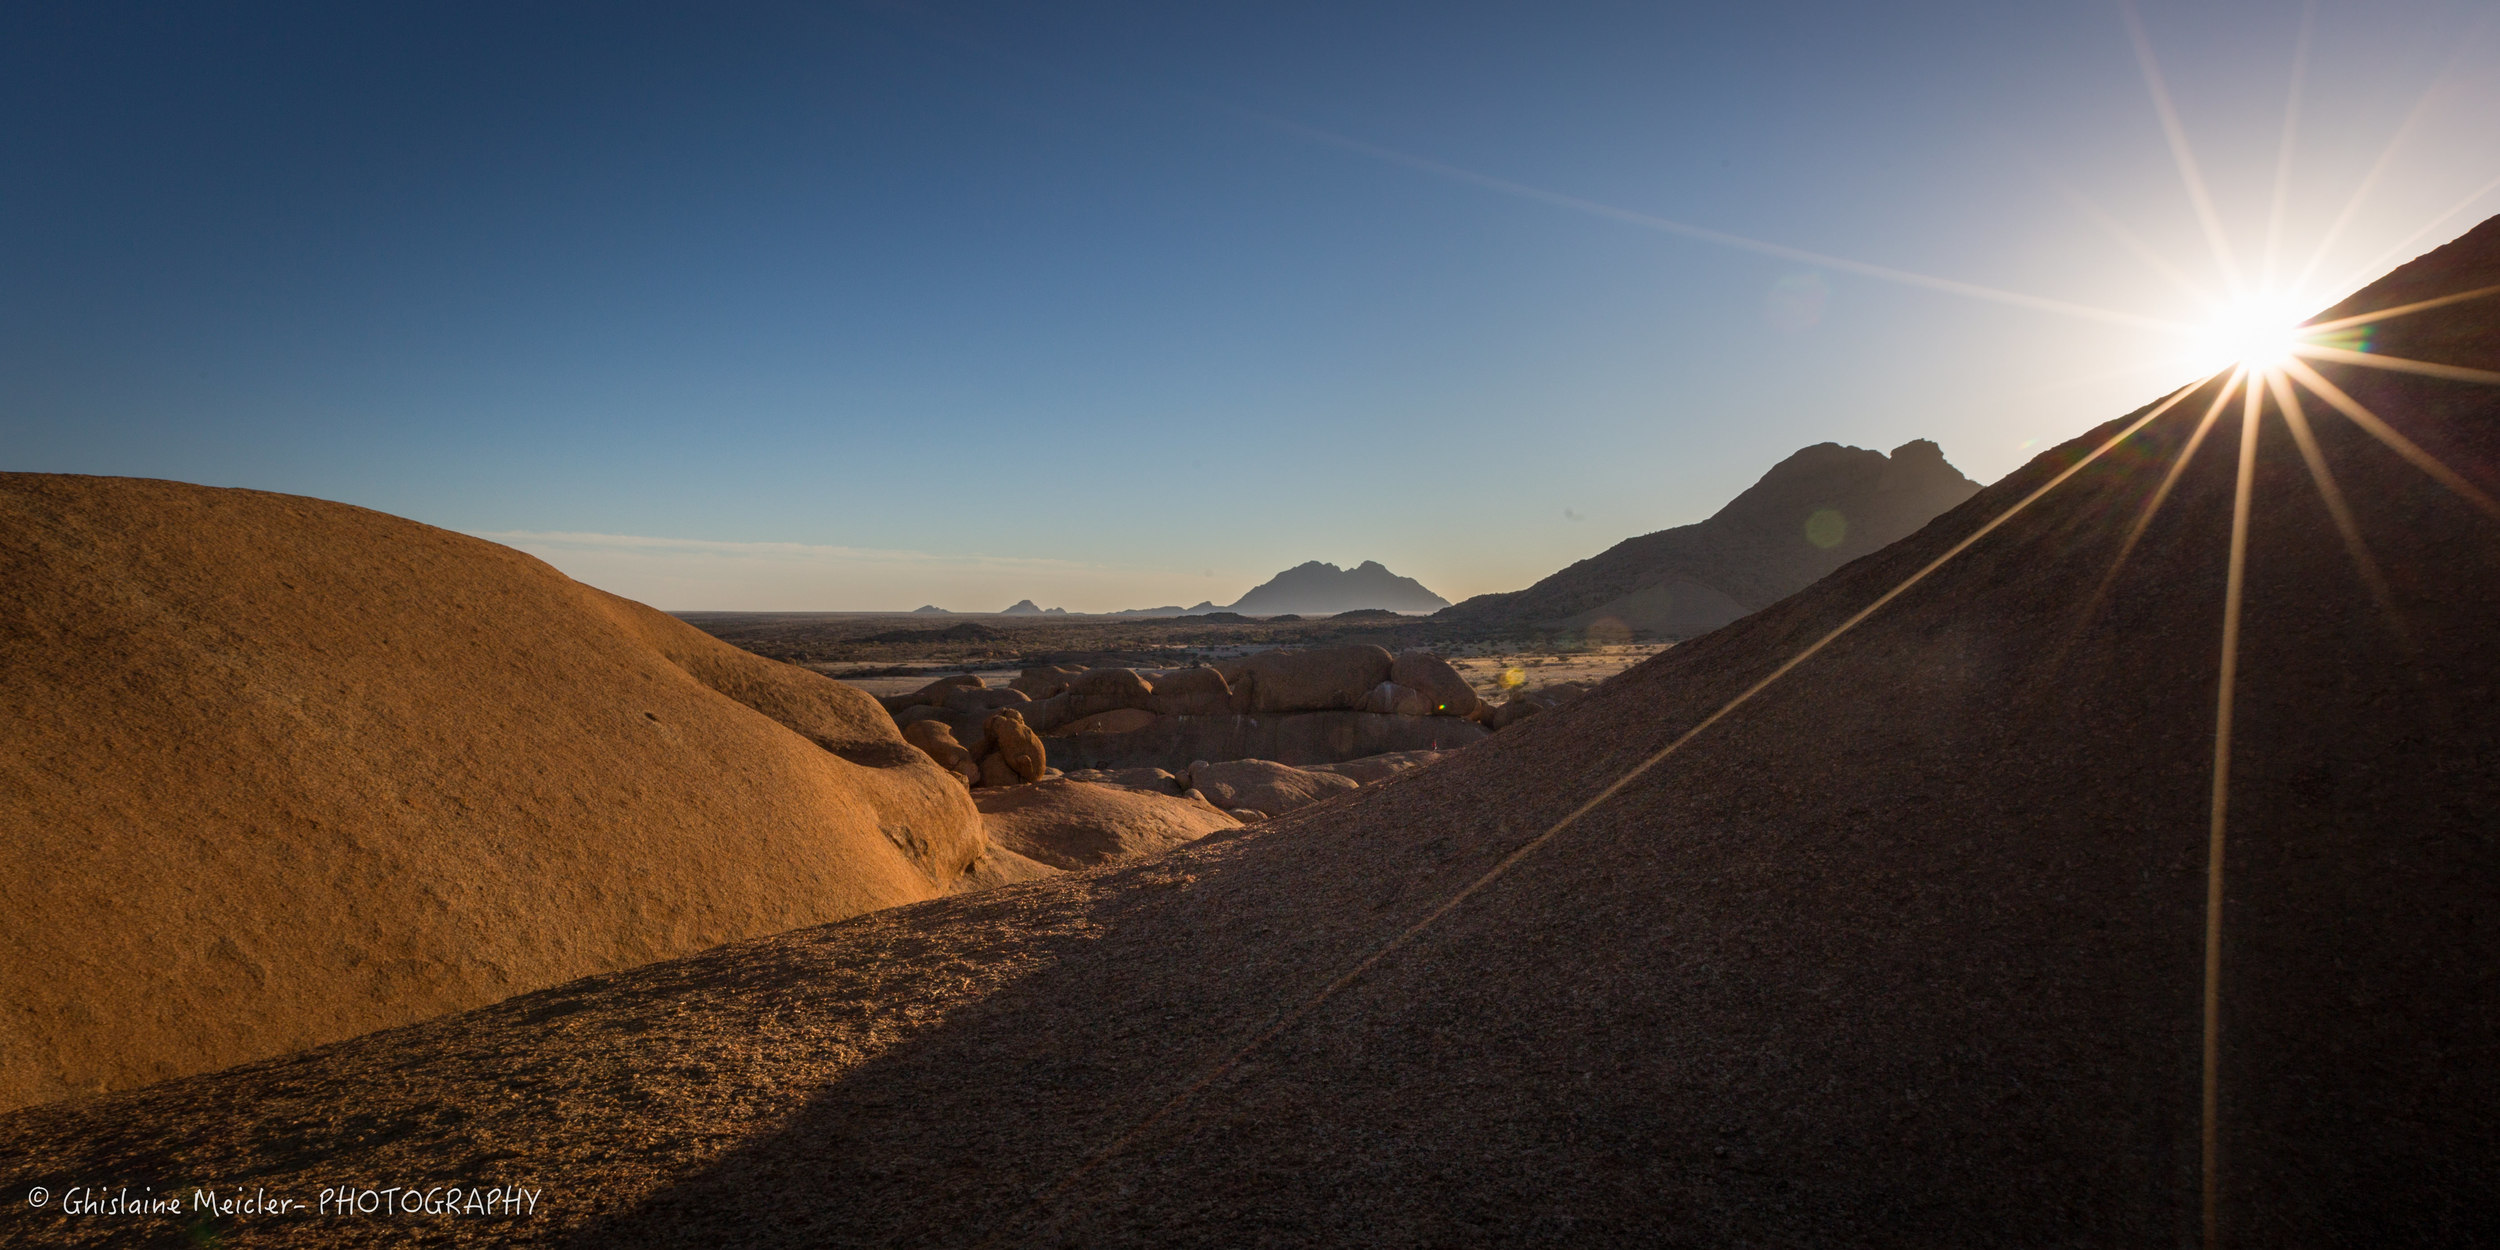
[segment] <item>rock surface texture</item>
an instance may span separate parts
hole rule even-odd
[[[1238,827],[1238,821],[1204,802],[1145,790],[1057,779],[979,793],[977,799],[989,837],[996,846],[1054,869],[1077,870],[1148,859],[1219,830]]]
[[[1245,759],[1196,765],[1189,771],[1190,782],[1214,805],[1225,809],[1250,808],[1275,817],[1318,801],[1357,789],[1360,783],[1353,778],[1331,773],[1297,768],[1267,760]]]
[[[937,895],[981,849],[980,824],[961,783],[909,746],[873,699],[828,678],[744,653],[650,609],[583,586],[512,549],[359,508],[297,497],[132,479],[0,474],[0,811],[0,1106],[116,1088],[281,1053],[716,944]]]

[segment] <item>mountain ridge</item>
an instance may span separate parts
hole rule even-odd
[[[1604,621],[1631,632],[1680,637],[1707,632],[1785,597],[1856,558],[1899,539],[1982,489],[1949,464],[1934,441],[1916,438],[1887,454],[1829,442],[1810,445],[1784,458],[1712,516],[1699,522],[1629,538],[1517,591],[1474,596],[1435,615],[1437,619],[1473,624],[1585,630]]]

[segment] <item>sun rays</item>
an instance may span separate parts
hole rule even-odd
[[[2319,369],[2376,370],[2466,385],[2500,385],[2500,372],[2377,351],[2381,328],[2414,314],[2500,296],[2495,285],[2322,320],[2305,320],[2335,295],[2376,275],[2422,238],[2500,187],[2496,178],[2420,226],[2335,289],[2311,284],[2464,54],[2464,47],[2418,99],[2291,280],[2282,282],[2285,223],[2316,13],[2313,2],[2302,15],[2263,237],[2247,272],[2209,189],[2143,23],[2130,2],[2119,11],[2164,137],[2222,288],[2217,294],[2077,191],[2058,185],[2066,199],[2185,296],[2206,304],[2202,315],[2147,315],[1917,273],[1750,238],[1528,185],[1261,114],[1247,115],[1301,137],[1434,176],[1631,226],[1985,302],[2140,330],[2162,337],[2202,380],[2180,387],[2039,484],[1501,858],[1487,871],[1338,971],[1320,971],[1309,994],[1289,1004],[1171,1096],[1039,1194],[998,1233],[1046,1213],[1082,1178],[1185,1112],[1247,1060],[1653,770],[2095,463],[2100,462],[2210,387],[2213,394],[2119,539],[2110,566],[2078,614],[2076,630],[2087,627],[2235,399],[2240,417],[2224,586],[2219,616],[2206,842],[2200,1044],[2200,1219],[2207,1248],[2222,1242],[2224,947],[2233,735],[2260,451],[2271,416],[2282,423],[2360,581],[2400,642],[2409,640],[2387,577],[2368,545],[2302,395],[2312,396],[2397,457],[2497,521],[2500,501],[2380,416]]]

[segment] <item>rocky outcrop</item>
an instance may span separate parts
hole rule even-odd
[[[1310,765],[1308,771],[1329,773],[1350,778],[1360,784],[1369,785],[1435,762],[1453,753],[1448,751],[1423,750],[1386,753],[1338,763]]]
[[[1222,829],[1239,827],[1239,820],[1201,801],[1137,789],[1060,779],[975,793],[989,841],[1007,852],[1055,869],[1075,870],[1147,859]]]
[[[973,753],[957,740],[948,725],[942,720],[924,719],[902,727],[903,738],[927,755],[941,767],[963,779],[968,785],[977,783],[979,776]]]
[[[1489,733],[1485,726],[1459,718],[1382,715],[1352,711],[1333,711],[1261,716],[1159,717],[1149,726],[1129,733],[1047,737],[1053,765],[1062,769],[1154,767],[1180,772],[1192,761],[1261,758],[1299,765],[1339,762],[1388,752],[1457,749],[1481,740]]]
[[[1189,772],[1189,781],[1215,805],[1224,809],[1248,808],[1273,817],[1359,787],[1360,783],[1351,777],[1299,768],[1269,760],[1243,759],[1215,763],[1195,762]]]
[[[1222,672],[1212,667],[1198,667],[1171,671],[1155,677],[1152,682],[1152,694],[1147,706],[1158,715],[1222,715],[1232,712],[1232,691]]]
[[[1027,668],[1009,683],[1009,688],[1020,691],[1037,701],[1051,697],[1066,690],[1071,680],[1084,670],[1079,668],[1063,666],[1040,666]]]
[[[1393,683],[1419,692],[1427,703],[1428,714],[1467,717],[1476,715],[1481,699],[1465,679],[1442,657],[1427,650],[1408,650],[1395,656],[1389,679]]]
[[[1390,752],[1457,749],[1485,735],[1469,716],[1481,716],[1472,691],[1447,663],[1421,650],[1396,657],[1374,645],[1266,651],[1224,664],[1150,673],[1121,667],[1028,669],[1005,688],[985,688],[977,677],[950,678],[896,699],[898,723],[943,721],[972,758],[982,785],[998,785],[1019,774],[1006,766],[979,772],[980,760],[996,749],[989,720],[991,709],[1012,708],[1029,731],[1041,736],[1051,766],[1068,771],[1135,768],[1183,769],[1191,760],[1261,758],[1296,764],[1330,763]],[[1389,681],[1392,672],[1405,672],[1419,687]]]
[[[1067,690],[1071,717],[1080,719],[1107,711],[1126,709],[1148,709],[1153,688],[1147,679],[1130,668],[1096,668],[1086,670],[1073,677]]]
[[[986,723],[990,748],[1001,762],[1019,781],[1038,781],[1049,767],[1043,741],[1026,723],[1016,710],[1009,708],[994,713]],[[990,781],[986,768],[983,775],[985,784],[1013,784]]]
[[[1419,717],[1431,715],[1433,710],[1431,702],[1420,692],[1392,681],[1385,681],[1366,694],[1356,709],[1367,713]]]
[[[877,702],[846,684],[738,650],[658,612],[582,585],[510,548],[361,508],[291,496],[132,479],[0,474],[0,960],[0,1107],[120,1088],[306,1048],[623,967],[939,895],[982,850],[981,825],[961,782],[906,741]]]
[[[941,696],[938,705],[948,711],[967,714],[981,714],[1030,703],[1032,699],[1023,692],[1009,688],[992,689],[972,686],[953,689]]]
[[[1072,771],[1065,774],[1068,780],[1120,786],[1173,795],[1184,795],[1190,788],[1184,779],[1167,770],[1159,768],[1131,768],[1112,770],[1088,770]]]
[[[961,674],[935,680],[907,694],[886,697],[879,700],[889,713],[898,715],[907,709],[924,706],[941,706],[948,695],[962,689],[982,689],[984,680],[975,674]]]
[[[1235,712],[1267,713],[1357,709],[1374,687],[1389,679],[1394,660],[1387,650],[1367,643],[1262,652],[1216,666],[1231,688]]]
[[[1070,723],[1053,731],[1054,735],[1109,734],[1127,733],[1150,727],[1157,719],[1155,713],[1140,708],[1121,708],[1095,714]]]

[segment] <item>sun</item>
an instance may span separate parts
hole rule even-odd
[[[2291,360],[2302,340],[2301,328],[2302,312],[2289,300],[2251,296],[2219,308],[2197,332],[2194,353],[2202,366],[2213,369],[2237,366],[2260,374],[2279,369]]]

